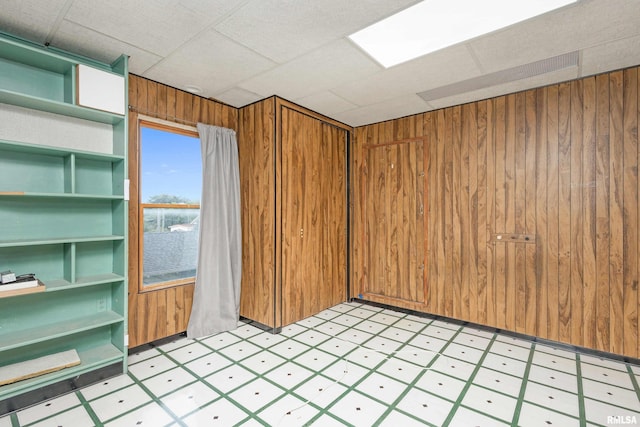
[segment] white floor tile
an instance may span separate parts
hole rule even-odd
[[[510,423],[506,423],[497,420],[475,411],[463,407],[459,407],[449,425],[449,427],[501,427],[510,425]]]
[[[462,401],[462,405],[483,413],[489,414],[494,417],[498,418],[507,423],[511,423],[517,403],[517,399],[476,385],[471,385],[467,391]]]
[[[405,318],[401,319],[394,324],[394,327],[400,328],[406,330],[417,333],[423,330],[429,322],[425,319],[416,319],[415,316],[408,316]]]
[[[335,310],[330,308],[331,309],[326,309],[315,315],[315,317],[317,317],[326,320],[330,320],[334,318],[339,316],[341,313]]]
[[[425,369],[414,364],[395,358],[393,358],[386,361],[381,366],[377,368],[377,372],[387,375],[387,376],[401,381],[407,384],[411,384],[418,376],[422,374]]]
[[[312,316],[307,318],[303,319],[298,322],[297,323],[302,326],[309,328],[314,328],[325,322],[327,320],[318,317]]]
[[[331,336],[335,336],[348,329],[347,327],[330,321],[329,321],[317,326],[313,329]]]
[[[383,361],[389,357],[385,352],[381,352],[377,350],[369,349],[361,347],[356,349],[345,357],[349,364],[357,364],[366,368],[371,369],[375,368]]]
[[[175,350],[168,352],[168,356],[180,363],[183,364],[198,358],[204,355],[211,353],[211,350],[207,347],[198,342],[192,341],[192,343]]]
[[[572,375],[577,375],[577,368],[576,361],[566,358],[543,352],[536,350],[533,359],[532,363],[541,366],[549,368],[556,370],[565,372]]]
[[[627,364],[623,362],[585,354],[581,354],[580,359],[581,363],[586,363],[611,369],[627,372]]]
[[[241,341],[241,338],[228,332],[224,332],[199,340],[201,343],[206,345],[206,346],[215,350],[218,350]]]
[[[610,402],[618,406],[640,413],[640,401],[635,391],[624,388],[618,386],[614,386],[589,379],[583,378],[582,382],[583,386],[583,392],[586,398],[587,397],[605,402]]]
[[[160,355],[160,351],[156,348],[149,348],[151,349],[142,350],[127,356],[127,362],[129,366],[130,366],[144,360]]]
[[[345,386],[333,380],[320,375],[316,375],[296,388],[293,392],[304,400],[318,407],[324,408],[328,406],[343,394],[347,389]]]
[[[200,377],[205,377],[234,363],[228,358],[216,353],[209,353],[209,354],[200,358],[187,363],[184,366],[195,374]]]
[[[435,325],[435,322],[434,322],[422,330],[421,334],[447,341],[451,340],[457,333],[457,330],[454,330]]]
[[[369,318],[369,320],[385,325],[390,326],[400,320],[398,315],[392,315],[388,310],[384,310],[381,312],[377,313]]]
[[[185,336],[180,336],[169,342],[162,345],[161,348],[164,352],[169,352],[182,347],[193,343],[197,341],[188,338]]]
[[[461,326],[458,324],[453,322],[449,322],[444,320],[434,320],[431,324],[432,326],[437,327],[448,329],[453,331],[457,331],[461,329]]]
[[[288,362],[265,374],[265,377],[284,388],[290,390],[292,389],[302,382],[314,375],[314,372],[291,362]]]
[[[575,417],[579,417],[578,396],[574,394],[532,382],[528,382],[525,393],[524,399],[529,402]]]
[[[144,383],[146,388],[157,397],[160,397],[173,392],[188,384],[192,383],[198,379],[182,368],[178,367],[148,379]]]
[[[322,371],[321,374],[336,381],[347,386],[351,386],[367,374],[368,374],[370,370],[345,360],[339,360]]]
[[[331,338],[316,347],[328,353],[341,357],[350,352],[354,350],[359,345],[337,338]]]
[[[582,377],[608,384],[633,390],[633,384],[630,375],[625,371],[621,371],[599,366],[587,364],[581,364],[581,371]]]
[[[369,426],[373,425],[375,421],[383,415],[387,408],[386,406],[360,393],[354,391],[349,393],[328,409],[330,413],[343,420],[356,426]]]
[[[452,401],[456,401],[466,384],[465,382],[453,377],[429,369],[416,383],[416,387],[429,392],[433,394]]]
[[[380,336],[403,343],[405,343],[416,335],[416,333],[402,329],[395,326],[386,329],[380,333]]]
[[[496,341],[498,341],[509,344],[518,346],[523,347],[527,349],[530,349],[532,344],[531,341],[510,336],[506,335],[497,334],[496,339]]]
[[[521,377],[516,377],[486,368],[480,368],[473,380],[473,383],[491,389],[501,392],[514,397],[519,396],[523,381]]]
[[[407,384],[400,382],[378,373],[374,372],[361,382],[356,388],[360,392],[376,399],[390,405],[408,388]]]
[[[283,342],[269,349],[272,352],[282,357],[287,359],[291,359],[306,351],[311,347],[298,341],[296,341],[297,337],[293,337],[295,338]]]
[[[116,377],[107,379],[87,387],[81,389],[80,391],[83,397],[87,400],[91,400],[117,390],[134,384],[133,379],[127,375],[120,375]]]
[[[368,319],[363,321],[362,321],[353,327],[356,329],[367,332],[373,334],[378,334],[388,326]]]
[[[640,414],[636,411],[631,411],[627,409],[623,409],[613,405],[585,398],[585,415],[587,420],[597,424],[609,426],[612,425],[624,425],[626,424],[614,422],[619,420],[626,421],[632,421],[632,419],[635,415],[636,422],[627,422],[626,425],[637,425],[640,421]]]
[[[483,362],[482,366],[501,372],[516,376],[521,377],[523,376],[526,369],[526,363],[518,360],[509,358],[498,354],[488,353]]]
[[[228,332],[232,334],[237,336],[241,338],[249,338],[261,333],[268,333],[253,325],[246,324],[241,326],[236,329]]]
[[[437,338],[421,333],[411,340],[409,341],[409,345],[416,347],[434,352],[440,352],[444,348],[447,343],[447,340]]]
[[[204,380],[218,390],[224,393],[230,392],[238,387],[251,381],[257,376],[241,366],[236,365],[232,365],[207,377]]]
[[[218,350],[220,353],[234,361],[241,361],[263,350],[262,348],[255,345],[247,341],[241,341],[237,343],[229,346],[222,349]]]
[[[349,315],[355,316],[362,319],[366,319],[369,318],[377,313],[377,311],[374,311],[367,308],[364,308],[360,307],[362,308],[357,308],[348,312]]]
[[[491,342],[491,339],[475,335],[471,333],[462,332],[456,336],[456,337],[453,341],[453,343],[475,348],[484,351],[488,346]],[[467,329],[464,330],[467,331]]]
[[[237,424],[244,419],[248,417],[248,414],[226,399],[220,399],[182,420],[184,424],[190,427],[203,427],[218,426],[223,427],[232,426]]]
[[[7,415],[5,416],[0,417],[0,427],[12,427],[11,415]]]
[[[30,425],[30,427],[46,427],[50,426],[63,427],[93,427],[95,424],[85,409],[81,406],[75,408],[55,415],[45,420]],[[10,422],[7,426],[11,426]]]
[[[433,364],[431,367],[435,370],[454,376],[465,381],[467,381],[471,376],[475,368],[475,364],[468,363],[461,360],[451,358],[444,356],[440,356]]]
[[[344,427],[344,423],[329,415],[324,414],[316,420],[309,424],[310,426],[319,427]]]
[[[518,421],[518,425],[522,427],[556,426],[563,427],[580,427],[580,422],[577,418],[573,418],[566,415],[555,412],[539,406],[524,402],[522,406]]]
[[[399,426],[406,427],[422,427],[428,425],[415,418],[400,412],[396,410],[394,410],[385,417],[379,425],[383,427],[395,427]]]
[[[349,342],[360,345],[373,337],[375,335],[354,328],[346,330],[346,331],[337,335],[337,337],[346,341]]]
[[[105,424],[105,427],[156,427],[167,426],[173,423],[174,419],[157,404],[154,402],[109,422]]]
[[[407,361],[421,368],[426,368],[436,356],[438,356],[437,352],[421,348],[410,346],[412,345],[406,345],[398,351],[394,353],[395,358]]]
[[[445,356],[477,364],[482,357],[484,352],[475,348],[466,346],[451,342],[443,352],[442,352]]]
[[[281,332],[280,334],[286,337],[292,337],[298,334],[307,330],[308,328],[302,326],[296,323],[297,324],[293,324],[283,327]]]
[[[16,414],[21,425],[28,424],[44,418],[67,410],[82,404],[75,393],[69,393],[59,397],[43,402],[20,411]]]
[[[359,317],[350,314],[343,314],[333,319],[332,318],[332,322],[347,327],[353,327],[359,323],[363,321],[363,319]]]
[[[392,340],[384,337],[380,335],[378,335],[363,343],[364,344],[361,346],[371,349],[382,352],[389,355],[395,351],[400,349],[403,344],[397,341]]]
[[[418,389],[411,389],[396,407],[397,408],[420,419],[437,426],[442,426],[454,404]],[[405,424],[396,424],[399,426]],[[385,421],[389,420],[388,416]]]
[[[576,357],[575,352],[569,351],[563,348],[558,347],[551,345],[543,343],[536,343],[536,351],[539,351],[554,355],[554,356],[563,357],[575,361]]]
[[[302,333],[293,338],[297,341],[305,344],[309,346],[316,346],[327,340],[331,338],[331,336],[321,332],[314,330],[309,330]]]
[[[311,419],[316,416],[319,411],[304,401],[290,395],[286,395],[279,400],[270,405],[257,414],[258,416],[270,426],[293,427],[297,427],[305,425]]]
[[[496,334],[496,332],[492,330],[488,330],[475,328],[470,326],[466,326],[463,330],[467,334],[483,338],[490,341]],[[529,341],[529,345],[530,347],[530,343]],[[527,347],[526,344],[525,347]]]
[[[152,376],[157,375],[168,370],[175,368],[177,364],[165,356],[161,355],[145,360],[134,365],[129,366],[129,373],[133,374],[138,380],[143,380]]]
[[[307,368],[317,372],[322,370],[331,364],[340,359],[340,357],[318,349],[314,348],[298,356],[293,360],[297,363]]]
[[[130,411],[151,401],[151,397],[141,388],[137,385],[133,385],[102,397],[90,402],[92,408],[95,413],[102,422],[106,422],[118,416]]]
[[[526,362],[528,361],[530,354],[530,349],[518,346],[512,345],[498,341],[494,341],[494,342],[490,348],[490,352],[495,354],[499,354],[508,357]]]
[[[190,413],[210,403],[215,400],[220,396],[217,392],[213,390],[203,382],[195,382],[175,392],[163,397],[161,401],[165,406],[177,416],[181,418]]]
[[[230,394],[229,397],[247,409],[252,412],[256,412],[277,399],[285,392],[280,388],[262,378],[258,378],[238,389]]]
[[[281,342],[286,340],[286,337],[278,334],[274,334],[267,332],[263,332],[250,338],[247,341],[258,346],[266,349],[271,347]]]
[[[568,374],[564,372],[551,369],[536,365],[532,365],[529,372],[528,380],[574,393],[578,394],[578,379],[576,376]]]
[[[273,369],[282,364],[287,360],[279,356],[268,350],[264,350],[242,361],[241,364],[244,367],[259,374],[262,374]]]

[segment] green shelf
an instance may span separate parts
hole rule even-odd
[[[107,284],[126,280],[126,277],[116,274],[102,274],[100,275],[88,276],[79,278],[78,277],[74,283],[62,279],[46,281],[45,285],[46,287],[45,292],[53,292],[77,288]]]
[[[97,242],[106,241],[115,241],[124,240],[124,236],[112,235],[105,236],[72,237],[65,237],[46,239],[41,240],[29,239],[12,240],[0,241],[0,248],[7,247],[13,247],[36,246],[59,244],[72,243]]]
[[[0,139],[0,150],[19,152],[33,154],[41,154],[62,157],[66,157],[72,154],[79,158],[117,162],[124,160],[124,156],[105,153],[91,152],[82,150],[68,149],[64,149],[57,147],[45,145],[26,143],[18,141],[4,140]]]
[[[109,195],[87,194],[53,193],[19,192],[21,191],[0,191],[0,198],[14,198],[12,197],[20,198],[24,197],[29,198],[39,198],[62,199],[76,199],[99,200],[124,200],[124,195]]]
[[[35,328],[0,334],[0,352],[45,341],[104,326],[113,324],[124,320],[123,316],[111,311],[99,312],[90,316],[86,316],[61,322],[55,322]]]

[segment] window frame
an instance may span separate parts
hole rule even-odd
[[[200,204],[142,203],[142,177],[143,173],[142,168],[142,128],[149,128],[191,137],[199,138],[197,128],[176,123],[167,122],[163,120],[147,117],[139,117],[137,122],[138,144],[137,162],[138,164],[138,183],[140,191],[138,191],[138,245],[137,249],[138,253],[138,293],[143,293],[180,286],[190,285],[195,283],[195,276],[181,279],[173,280],[148,285],[144,285],[144,208],[151,208],[180,209],[200,209]]]

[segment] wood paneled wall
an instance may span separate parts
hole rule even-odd
[[[633,68],[357,128],[352,175],[354,186],[352,273],[353,295],[369,287],[367,272],[371,270],[367,256],[375,236],[364,226],[382,219],[365,207],[367,152],[371,146],[418,137],[427,152],[426,195],[428,210],[421,227],[427,230],[427,294],[423,302],[396,301],[396,305],[631,357],[640,357],[638,330],[639,231],[640,227],[638,161],[639,69]],[[391,260],[398,271],[412,269],[412,240],[399,240],[394,237],[386,245],[397,245],[398,257]],[[418,197],[411,184],[395,186],[399,194],[379,199],[380,211],[392,212],[399,197]],[[415,271],[389,276],[387,286],[398,290]],[[497,241],[493,235],[507,233],[533,235],[533,240]]]
[[[194,125],[199,122],[238,130],[238,112],[235,108],[133,75],[129,75],[129,168],[130,190],[129,215],[129,304],[128,311],[129,347],[133,347],[182,332],[186,330],[191,308],[193,293],[193,284],[179,286],[139,293],[138,250],[139,168],[139,135],[137,125],[138,113],[182,124]]]

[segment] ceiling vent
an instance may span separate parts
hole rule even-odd
[[[477,90],[502,84],[528,78],[578,65],[579,55],[578,51],[573,51],[568,53],[515,67],[483,75],[466,80],[428,90],[417,94],[419,96],[427,102],[447,97]]]

